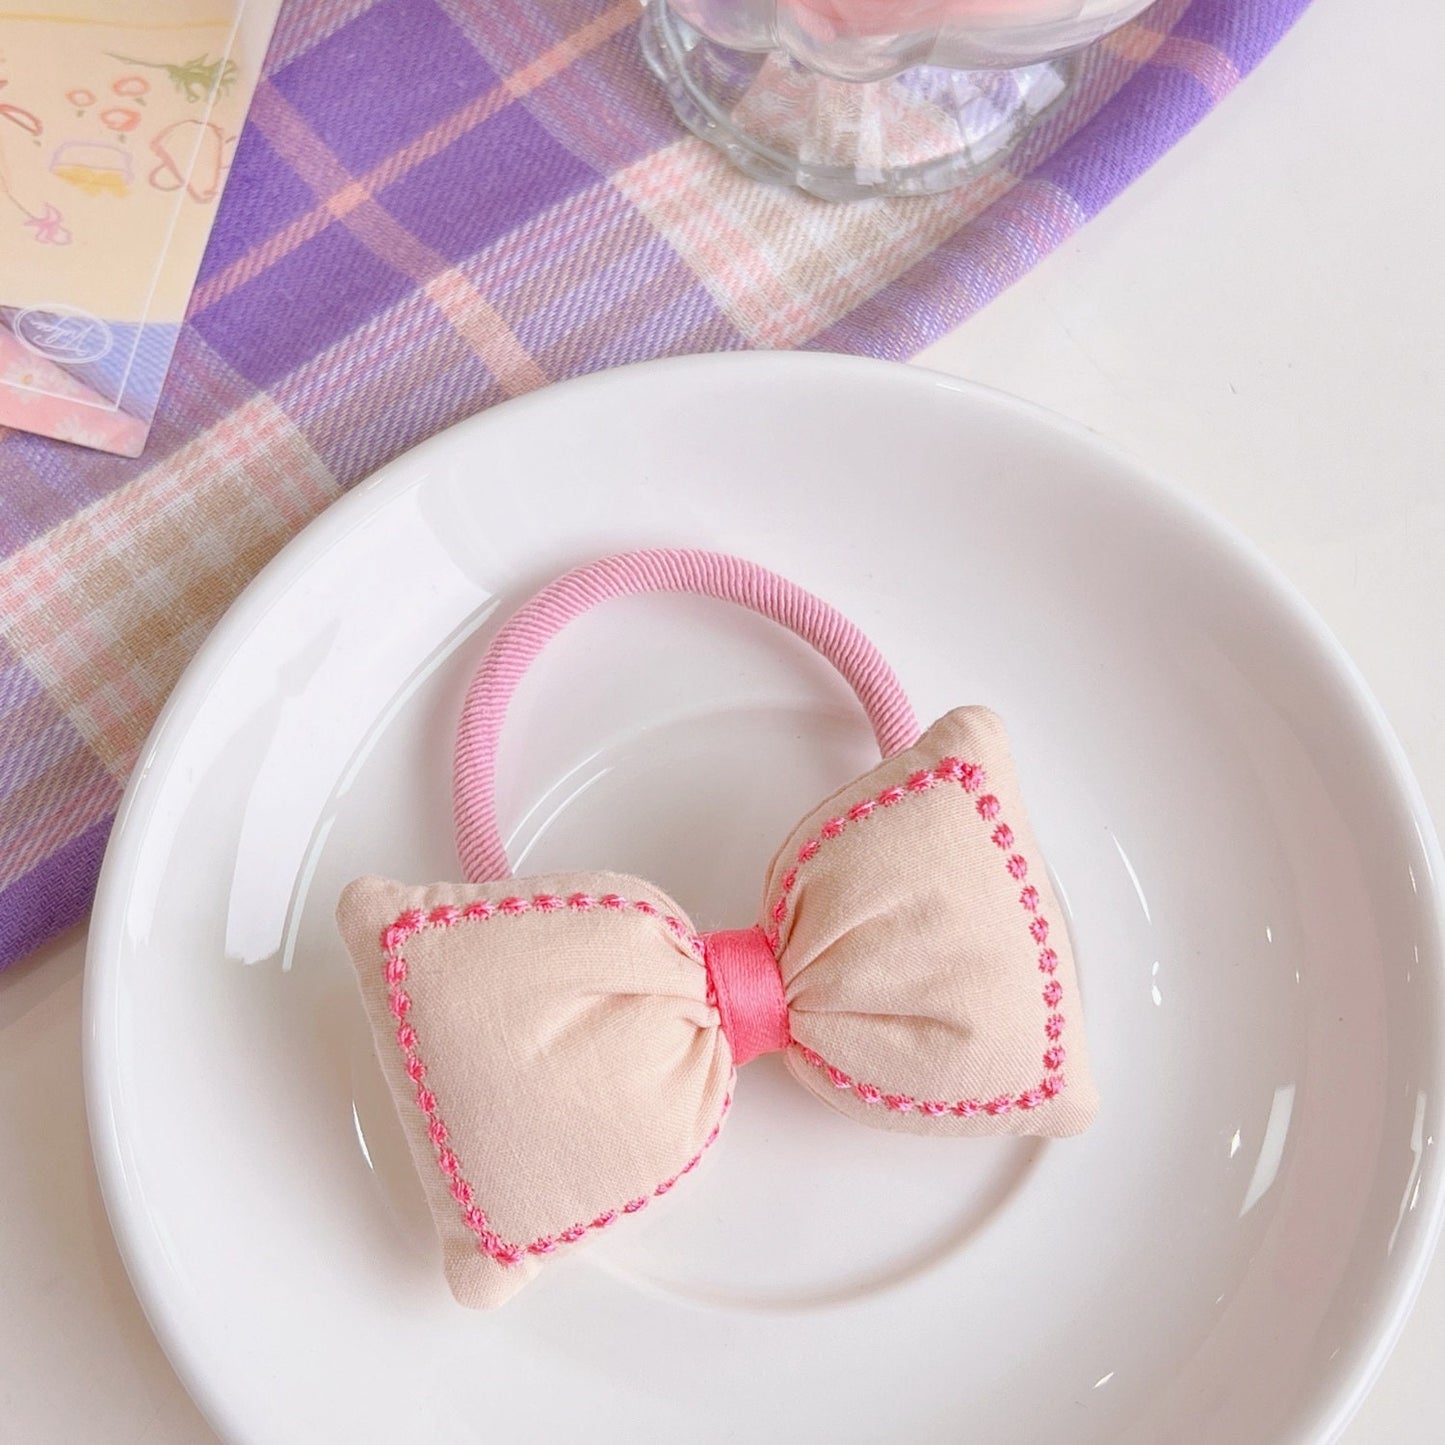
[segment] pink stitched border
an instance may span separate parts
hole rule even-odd
[[[426,1067],[415,1028],[407,1020],[412,1003],[404,987],[409,967],[403,950],[411,937],[426,930],[540,912],[607,910],[656,916],[706,966],[702,940],[674,915],[664,915],[649,901],[575,893],[565,898],[557,895],[509,896],[494,904],[480,899],[459,908],[446,904],[425,912],[408,909],[381,932],[390,1010],[397,1021],[396,1037],[408,1076],[417,1087],[416,1102],[428,1121],[428,1134],[467,1228],[477,1237],[479,1251],[505,1266],[520,1263],[527,1255],[544,1256],[647,1206],[651,1199],[666,1194],[697,1165],[718,1136],[732,1100],[726,1096],[718,1120],[700,1149],[679,1171],[649,1192],[591,1220],[523,1244],[505,1240],[493,1231],[453,1150],[434,1092],[425,1086]],[[855,1079],[805,1045],[793,1044],[807,1064],[826,1072],[835,1088],[850,1090],[867,1105],[882,1104],[896,1112],[917,1111],[925,1117],[995,1115],[1038,1108],[1064,1090],[1062,985],[1055,976],[1059,956],[1047,943],[1051,925],[1039,909],[1039,890],[1026,882],[1018,898],[1033,943],[1039,947],[1038,968],[1049,977],[1040,997],[1050,1011],[1045,1022],[1044,1076],[1035,1088],[990,1099],[923,1100]],[[830,841],[875,812],[952,781],[973,795],[987,782],[983,767],[946,757],[933,769],[916,771],[906,780],[830,819],[799,848],[795,864],[786,871],[768,917],[765,939],[776,957],[783,923],[801,870]],[[1028,861],[1014,849],[1015,834],[999,815],[1001,803],[993,794],[981,794],[974,805],[980,819],[995,824],[990,835],[1012,880],[1025,882],[1029,869]]]
[[[417,1030],[408,1020],[412,1002],[404,987],[409,972],[404,950],[411,937],[428,930],[536,912],[589,911],[599,908],[615,912],[634,911],[657,918],[703,962],[701,942],[678,917],[663,914],[648,900],[627,900],[613,893],[597,897],[577,892],[566,898],[541,893],[528,898],[509,896],[494,904],[480,899],[461,907],[441,905],[424,914],[420,909],[407,910],[381,931],[381,940],[390,1011],[397,1022],[396,1038],[408,1077],[416,1086],[415,1102],[428,1121],[428,1135],[466,1227],[477,1237],[477,1250],[503,1265],[515,1265],[527,1257],[552,1254],[560,1244],[574,1243],[590,1232],[605,1229],[623,1215],[638,1213],[654,1198],[664,1195],[697,1166],[718,1135],[731,1104],[731,1091],[725,1098],[716,1124],[696,1154],[683,1167],[648,1193],[602,1213],[588,1223],[577,1223],[553,1235],[543,1235],[525,1245],[504,1239],[492,1229],[485,1212],[475,1203],[475,1192],[449,1142],[449,1134],[434,1093],[425,1083],[427,1068],[422,1058]]]
[[[967,1098],[954,1101],[924,1100],[857,1080],[804,1044],[793,1045],[807,1064],[826,1072],[835,1088],[852,1091],[862,1102],[900,1112],[918,1111],[926,1117],[1000,1115],[1015,1109],[1033,1110],[1059,1094],[1066,1085],[1061,1070],[1066,1057],[1062,1040],[1065,1018],[1058,1010],[1064,992],[1055,974],[1059,956],[1047,943],[1051,925],[1039,911],[1040,895],[1034,886],[1026,883],[1018,896],[1033,945],[1039,946],[1038,967],[1049,978],[1040,996],[1050,1011],[1045,1022],[1046,1047],[1042,1057],[1045,1072],[1038,1085],[1017,1094],[1004,1094],[989,1100]],[[948,756],[934,768],[913,773],[904,784],[884,789],[876,798],[861,800],[842,815],[824,821],[817,835],[801,844],[794,865],[784,873],[778,895],[769,911],[765,936],[776,958],[791,895],[801,870],[820,850],[825,842],[841,836],[851,824],[862,822],[880,808],[886,808],[945,783],[958,783],[968,794],[978,793],[987,780],[983,767]],[[1014,832],[999,816],[1001,803],[993,794],[983,794],[976,799],[975,810],[984,823],[994,823],[990,839],[1004,856],[1004,867],[1011,878],[1022,883],[1028,876],[1029,862],[1014,849]]]

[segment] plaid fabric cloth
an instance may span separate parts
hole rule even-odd
[[[17,433],[0,434],[0,966],[84,916],[122,787],[164,697],[216,617],[265,561],[339,492],[415,442],[476,410],[563,377],[654,356],[725,349],[804,347],[905,359],[969,316],[1079,227],[1211,109],[1272,46],[1307,0],[1164,0],[1092,51],[1072,96],[995,175],[944,197],[835,206],[751,183],[679,127],[638,57],[638,0],[308,0],[283,10],[145,456],[132,462]]]

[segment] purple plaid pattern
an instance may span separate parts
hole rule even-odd
[[[1090,54],[1071,99],[1010,159],[1010,169],[946,197],[839,208],[751,184],[679,128],[638,56],[636,0],[322,0],[283,11],[144,457],[128,460],[18,433],[0,433],[0,967],[84,916],[122,784],[158,705],[208,626],[261,563],[330,498],[414,442],[479,409],[551,381],[628,361],[691,352],[785,345],[906,359],[977,310],[1087,220],[1201,118],[1279,39],[1307,0],[1163,0]]]

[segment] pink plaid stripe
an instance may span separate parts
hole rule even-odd
[[[51,797],[35,799],[34,810],[15,832],[5,834],[0,852],[0,891],[22,878],[45,858],[56,852],[71,840],[113,815],[121,794],[120,785],[106,773],[95,774],[83,769],[74,770],[74,781],[59,776]]]
[[[179,671],[224,607],[265,558],[336,495],[336,486],[268,396],[258,396],[160,465],[0,563],[0,611],[7,639],[110,772],[122,781]],[[96,820],[93,811],[78,805],[70,832]]]

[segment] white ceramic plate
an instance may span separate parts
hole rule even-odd
[[[1439,849],[1398,746],[1338,645],[1239,539],[1093,436],[1016,401],[920,371],[818,355],[749,355],[661,363],[560,386],[472,420],[406,455],[323,515],[247,589],[185,676],[147,748],[115,830],[94,915],[86,988],[87,1080],[93,1140],[110,1216],[141,1300],[181,1376],[223,1436],[243,1441],[690,1440],[1247,1442],[1330,1438],[1360,1400],[1403,1320],[1441,1219]],[[892,658],[924,718],[975,700],[1002,712],[1075,939],[1103,1110],[1088,1135],[1060,1143],[936,1141],[863,1129],[815,1105],[768,1059],[751,1066],[708,1167],[661,1206],[550,1269],[500,1314],[471,1315],[451,1305],[331,916],[339,887],[362,870],[424,881],[456,874],[449,828],[449,732],[468,673],[497,617],[557,571],[615,549],[667,543],[734,550],[783,572],[849,612]],[[750,922],[766,859],[796,816],[871,760],[867,727],[839,681],[797,643],[758,619],[707,601],[629,599],[592,613],[556,642],[520,693],[503,745],[501,811],[524,869],[604,865],[651,876],[707,927]]]

